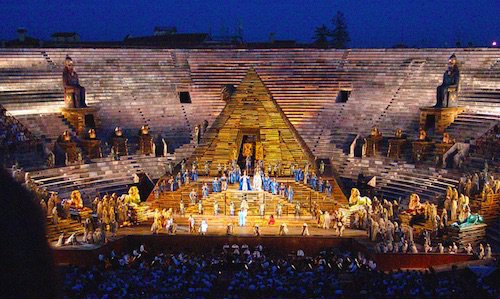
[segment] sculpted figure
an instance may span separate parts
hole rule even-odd
[[[455,54],[453,54],[449,57],[448,64],[448,68],[443,75],[443,80],[441,85],[437,87],[436,102],[435,108],[449,107],[450,96],[450,92],[457,92],[458,87],[460,78],[460,74]]]
[[[425,213],[425,205],[421,204],[420,201],[419,195],[414,193],[410,195],[409,203],[407,213],[414,215]]]
[[[140,203],[140,197],[138,188],[135,186],[133,186],[129,188],[128,194],[125,199],[125,203],[127,204],[131,204],[136,205]]]
[[[372,202],[371,201],[369,197],[361,197],[360,194],[359,190],[356,188],[352,188],[351,190],[351,194],[349,200],[350,210],[353,211],[363,209],[366,207],[371,207]]]
[[[461,216],[459,220],[453,223],[452,222],[452,226],[460,228],[464,228],[470,226],[483,223],[484,221],[482,216],[478,214],[472,214],[468,205],[465,205],[463,210],[460,216]]]
[[[382,135],[379,130],[376,126],[373,126],[371,129],[371,133],[369,134],[373,137],[377,137]]]
[[[453,143],[453,140],[448,133],[444,132],[446,133],[443,133],[442,143],[446,144]]]
[[[75,190],[71,193],[70,198],[70,206],[77,209],[82,209],[83,207],[83,200],[82,200],[80,191],[76,190]]]
[[[128,140],[124,135],[123,137],[123,132],[121,128],[120,127],[116,127],[114,131],[113,137],[111,138],[112,148],[112,153],[115,160],[119,160],[119,157],[123,155],[128,155]]]
[[[421,141],[425,141],[427,139],[427,135],[426,131],[422,128],[419,128],[419,136],[418,140]]]
[[[95,129],[91,129],[88,131],[89,139],[96,139],[96,134]]]
[[[396,129],[395,133],[395,137],[398,139],[404,138],[403,137],[403,132],[401,128],[397,128],[399,129]]]
[[[67,55],[64,63],[63,78],[63,83],[65,96],[65,100],[67,108],[83,108],[87,107],[85,100],[85,88],[80,85],[78,76],[74,69],[72,58]]]

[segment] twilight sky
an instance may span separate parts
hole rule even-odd
[[[478,46],[489,46],[493,40],[500,40],[500,0],[494,0],[440,0],[436,1],[426,0],[407,1],[403,0],[365,0],[334,1],[320,0],[301,1],[291,0],[272,0],[262,1],[234,0],[203,1],[185,0],[172,1],[126,0],[27,0],[0,0],[0,40],[12,39],[16,38],[16,28],[23,27],[28,28],[28,35],[47,40],[53,32],[64,31],[76,31],[86,41],[122,40],[128,34],[134,36],[151,35],[155,26],[176,26],[179,32],[208,32],[214,35],[234,34],[239,23],[243,30],[243,36],[246,41],[267,41],[270,32],[275,32],[275,39],[294,39],[301,42],[311,42],[315,27],[325,24],[331,27],[331,20],[338,10],[344,12],[351,39],[350,47],[388,47],[401,42],[410,46],[427,47],[453,47],[459,39],[465,46],[469,41]]]

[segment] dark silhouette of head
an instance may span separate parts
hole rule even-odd
[[[0,267],[1,271],[0,280],[1,298],[59,298],[58,288],[52,254],[45,233],[45,221],[40,205],[36,203],[34,195],[14,180],[4,169],[0,169],[0,205],[2,212],[0,219],[1,238],[0,245]]]

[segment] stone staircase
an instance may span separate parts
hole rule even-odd
[[[119,194],[125,193],[133,182],[133,173],[145,172],[153,179],[159,178],[165,173],[167,157],[131,156],[123,156],[120,161],[115,161],[110,158],[95,159],[89,164],[84,164],[34,171],[30,173],[35,182],[41,187],[46,188],[50,191],[55,191],[59,193],[59,197],[66,199],[73,190],[79,190],[82,194],[82,198],[88,200],[92,200],[94,196],[115,192]]]

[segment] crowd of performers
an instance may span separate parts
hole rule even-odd
[[[281,164],[269,165],[266,172],[262,161],[256,161],[252,179],[248,174],[252,168],[252,161],[247,157],[243,171],[235,160],[230,163],[217,165],[218,176],[214,177],[212,181],[203,183],[200,195],[195,187],[189,192],[189,202],[185,203],[183,199],[180,200],[178,212],[181,216],[185,215],[187,205],[196,206],[199,215],[205,214],[204,199],[208,198],[210,194],[226,191],[230,185],[238,185],[240,191],[261,191],[284,197],[288,203],[293,203],[295,192],[291,184],[276,181],[281,168]],[[177,190],[182,186],[199,179],[198,164],[195,160],[190,167],[182,160],[180,172],[176,175],[172,175],[162,180],[154,191],[155,198],[159,199],[162,193]],[[332,192],[332,186],[330,182],[319,177],[315,173],[309,174],[310,164],[306,164],[303,170],[292,163],[291,171],[297,183],[304,183],[312,189],[331,197]],[[167,233],[175,233],[175,224],[172,210],[156,211],[151,231],[155,234],[159,233],[162,228],[167,228]],[[231,216],[238,216],[238,226],[245,226],[249,208],[247,200],[243,199],[237,207],[234,201],[230,201],[228,207],[224,212]],[[197,232],[204,235],[208,226],[207,219],[196,224],[192,214],[188,220],[190,233]],[[268,224],[273,225],[276,217],[282,217],[284,210],[284,201],[278,200],[275,209],[275,214],[270,215]],[[291,213],[300,218],[302,211],[301,202],[295,201]],[[264,218],[266,214],[266,203],[263,201],[258,204],[257,210],[260,217]],[[213,202],[213,215],[217,216],[222,210],[216,198]],[[208,176],[210,167],[209,162],[204,163],[204,174]],[[287,228],[285,224],[284,227],[280,227],[280,234],[286,234]],[[339,235],[343,232],[345,225],[334,226],[340,230]],[[308,236],[308,229],[306,224],[302,231]],[[345,222],[340,214],[338,214],[339,223]],[[259,235],[259,227],[254,227],[255,234]],[[229,235],[232,231],[232,224],[227,229]],[[336,218],[336,214],[332,214],[332,218]],[[285,210],[290,214],[290,209]],[[325,228],[330,228],[328,223]],[[324,170],[324,166],[320,170]]]
[[[251,180],[249,173],[251,170],[251,163],[247,163],[246,167],[243,172],[235,160],[231,163],[223,165],[219,163],[217,166],[218,174],[210,183],[205,183],[202,188],[202,198],[206,198],[211,193],[226,191],[229,185],[239,184],[239,190],[244,191],[265,191],[275,195],[285,196],[289,202],[293,202],[294,191],[292,185],[277,181],[277,177],[280,172],[280,167],[278,163],[274,167],[270,165],[268,171],[264,171],[263,161],[257,161],[254,171],[254,175]],[[159,198],[162,192],[175,191],[181,187],[199,179],[199,172],[197,163],[194,161],[191,168],[188,168],[184,159],[181,163],[181,168],[177,175],[172,175],[161,180],[158,188],[155,189],[155,198]],[[325,193],[329,198],[332,194],[332,185],[329,181],[317,176],[314,172],[311,175],[308,170],[310,166],[308,163],[303,170],[292,164],[291,169],[296,182],[306,184],[312,189],[321,193]],[[209,176],[209,162],[205,162],[205,175]]]
[[[421,204],[419,195],[414,193],[410,196],[407,209],[403,208],[400,201],[379,200],[375,197],[372,199],[362,196],[356,188],[352,189],[349,201],[350,206],[349,210],[352,228],[368,230],[370,240],[376,243],[376,251],[384,253],[414,253],[423,252],[448,253],[452,254],[462,252],[470,255],[474,254],[479,258],[491,258],[491,248],[489,244],[479,244],[476,249],[469,243],[461,247],[447,238],[443,238],[452,229],[459,230],[483,223],[482,215],[471,213],[471,201],[486,201],[488,195],[498,194],[500,190],[500,181],[486,175],[487,180],[473,179],[478,184],[470,184],[470,179],[465,180],[465,189],[462,185],[457,189],[449,187],[445,197],[434,203],[427,201]],[[470,200],[467,194],[474,195]],[[466,191],[466,194],[459,192],[459,190]],[[476,174],[471,177],[482,177]],[[475,189],[474,193],[469,189]],[[414,229],[418,226],[418,232]],[[476,187],[470,188],[471,185]]]

